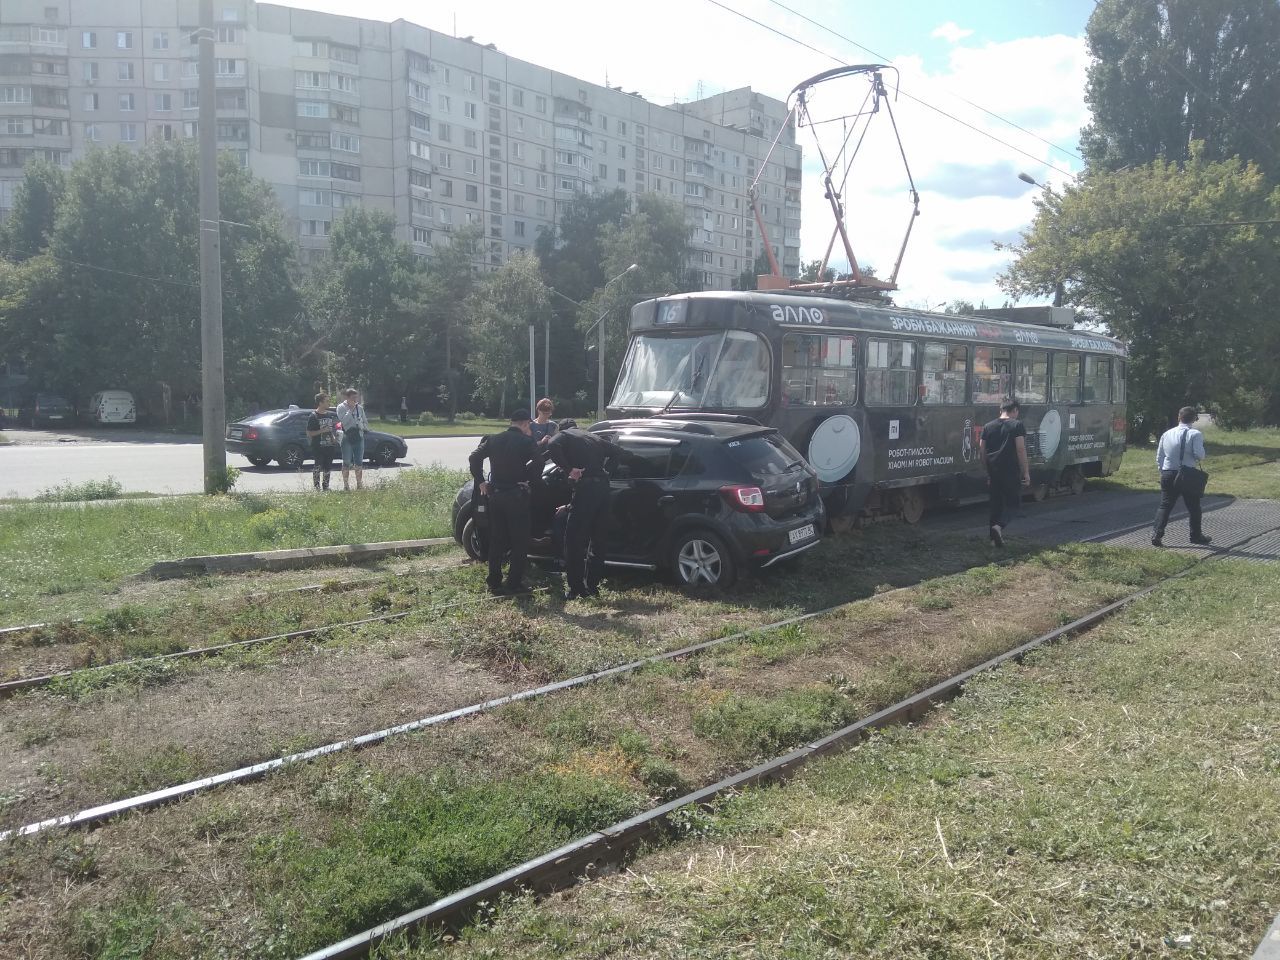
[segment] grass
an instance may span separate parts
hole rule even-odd
[[[454,943],[392,944],[377,954],[382,960],[492,958],[857,956],[867,958],[984,957],[1027,958],[1150,956],[1248,957],[1280,905],[1280,718],[1273,681],[1280,659],[1275,640],[1280,584],[1266,565],[1215,563],[1161,590],[1090,635],[1037,653],[1026,663],[982,678],[920,728],[894,728],[844,756],[823,762],[786,787],[751,790],[685,821],[694,838],[635,862],[628,873],[544,905],[520,898]]]
[[[1007,576],[1021,587],[1016,597],[998,589],[1006,574],[984,567],[954,576],[928,593],[955,599],[954,609],[926,610],[916,604],[919,589],[877,597],[785,632],[774,642],[743,640],[706,656],[538,701],[514,704],[491,716],[426,731],[354,757],[331,758],[251,786],[119,822],[96,833],[94,884],[70,883],[43,864],[61,849],[54,838],[25,848],[23,858],[0,863],[0,887],[24,888],[70,932],[81,929],[139,931],[151,939],[150,960],[227,955],[292,956],[393,915],[630,813],[821,734],[900,695],[1055,624],[1062,612],[1090,607],[1114,586],[1114,570],[1164,572],[1187,559],[1153,552],[1147,568],[1122,551],[1080,546],[1025,560]],[[635,623],[602,605],[545,622],[547,638],[585,632],[596,644],[671,646],[677,636],[632,636]],[[149,762],[104,757],[120,776],[129,766],[148,785],[190,774],[203,763],[197,749],[170,743],[152,751]],[[648,607],[646,613],[667,627],[714,634],[733,607],[722,600]],[[184,906],[154,929],[138,919],[137,876],[165,877],[154,901]],[[970,628],[973,600],[1004,617],[1003,635]],[[544,656],[536,637],[518,631],[512,658]],[[208,919],[198,944],[183,933],[186,910]],[[562,658],[587,658],[584,639],[568,639]],[[0,905],[0,930],[20,916]],[[220,877],[216,890],[204,889],[209,876]]]
[[[5,510],[0,525],[0,623],[7,623],[65,605],[67,593],[102,590],[162,559],[254,550],[448,536],[449,505],[463,480],[462,474],[444,470],[417,470],[400,472],[394,479],[340,500],[284,494],[238,494],[215,498],[127,502],[97,511],[66,510],[50,504],[21,504]]]
[[[1280,428],[1260,428],[1238,431],[1227,431],[1211,426],[1203,427],[1207,457],[1204,467],[1211,474],[1207,492],[1246,498],[1280,499]],[[1159,475],[1155,468],[1155,444],[1129,447],[1118,471],[1108,478],[1090,481],[1090,487],[1146,492],[1159,490]]]
[[[104,480],[92,480],[79,483],[67,483],[43,490],[31,499],[37,502],[82,502],[117,499],[123,494],[123,486],[113,477],[109,476]]]

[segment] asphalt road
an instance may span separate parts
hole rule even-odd
[[[158,494],[200,493],[202,489],[203,454],[201,444],[188,442],[115,442],[108,440],[80,441],[73,443],[20,443],[0,448],[0,498],[28,498],[57,485],[115,478],[126,492],[150,492]],[[479,440],[474,437],[408,439],[408,458],[392,468],[365,469],[366,482],[387,476],[405,467],[438,465],[465,470],[467,457]],[[229,455],[228,462],[242,471],[235,488],[240,491],[302,491],[311,487],[310,471],[301,474],[272,465],[258,469],[240,455]],[[335,475],[334,485],[341,487],[341,480]]]

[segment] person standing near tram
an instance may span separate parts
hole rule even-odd
[[[1015,399],[1007,399],[1002,403],[999,418],[985,424],[980,435],[979,448],[988,472],[989,496],[989,525],[991,542],[998,547],[1004,546],[1004,531],[1021,501],[1022,488],[1030,485],[1029,461],[1026,446],[1026,430],[1020,419],[1020,406]]]
[[[568,589],[564,596],[565,601],[598,595],[598,587],[603,576],[605,540],[608,530],[610,487],[609,467],[624,453],[619,446],[598,435],[574,427],[566,427],[563,422],[546,447],[546,454],[575,483],[564,536],[566,577]]]
[[[469,458],[469,468],[478,494],[486,498],[489,536],[487,585],[490,593],[514,595],[530,592],[524,580],[531,529],[530,493],[528,484],[540,474],[542,454],[530,433],[530,414],[526,409],[512,413],[509,429],[501,433],[485,436]],[[510,558],[505,587],[501,568],[509,551]],[[490,462],[490,480],[484,480],[483,464],[486,459]]]
[[[1209,544],[1213,538],[1203,535],[1201,500],[1208,475],[1198,468],[1206,456],[1203,433],[1193,427],[1198,415],[1195,408],[1187,406],[1178,411],[1178,424],[1163,433],[1157,446],[1157,467],[1159,472],[1162,497],[1156,515],[1151,543],[1157,547],[1163,546],[1163,538],[1170,514],[1179,496],[1184,500],[1188,514],[1191,543],[1201,545]]]

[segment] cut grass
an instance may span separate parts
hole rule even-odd
[[[290,770],[268,781],[120,822],[96,832],[94,884],[69,883],[44,863],[62,848],[56,834],[23,846],[23,857],[0,866],[0,885],[24,889],[33,920],[0,906],[0,931],[44,924],[76,930],[86,917],[134,916],[137,874],[165,877],[164,903],[180,903],[208,921],[199,944],[184,937],[180,916],[164,918],[148,957],[290,956],[345,934],[616,819],[628,812],[825,732],[898,696],[901,690],[935,679],[1054,624],[1060,611],[1090,608],[1111,586],[1111,567],[1133,565],[1124,551],[1099,551],[1091,564],[1065,553],[1041,567],[1026,562],[1007,576],[1039,598],[1057,590],[1053,603],[1027,603],[1023,593],[1002,592],[985,569],[957,576],[948,589],[958,598],[975,597],[1008,620],[1005,634],[969,629],[970,609],[919,611],[914,591],[874,599],[787,632],[781,643],[758,645],[768,664],[731,654],[741,641],[714,654],[538,701],[515,704],[492,715],[399,739],[376,751]],[[186,768],[191,754],[166,749],[154,763]],[[715,603],[704,605],[702,628],[722,620]],[[899,618],[869,615],[880,605],[907,613]],[[1156,562],[1173,565],[1187,559],[1156,554]],[[205,887],[210,876],[221,878],[215,890]]]
[[[1280,499],[1280,428],[1258,428],[1241,431],[1227,431],[1211,426],[1202,427],[1205,438],[1207,458],[1204,465],[1210,476],[1208,492],[1246,498]],[[1118,471],[1110,477],[1090,481],[1090,487],[1147,492],[1159,490],[1159,476],[1155,466],[1155,445],[1129,447]]]
[[[858,956],[868,958],[978,957],[1035,958],[1180,955],[1208,958],[1250,955],[1280,904],[1280,720],[1274,684],[1280,653],[1276,642],[1280,587],[1269,567],[1235,562],[1213,564],[1145,599],[1089,636],[1038,652],[1022,667],[1012,666],[971,683],[963,697],[918,728],[894,728],[846,755],[819,764],[789,786],[749,791],[686,823],[699,838],[641,859],[625,876],[593,884],[549,904],[515,901],[457,943],[391,944],[376,954],[382,960],[490,958]]]
[[[4,511],[0,524],[0,623],[39,618],[43,612],[64,607],[64,595],[105,588],[164,559],[241,551],[421,538],[449,535],[449,505],[464,477],[459,473],[443,470],[416,470],[399,473],[395,478],[365,492],[334,500],[292,495],[238,494],[226,497],[120,503],[101,510],[69,510],[46,504],[17,505]]]

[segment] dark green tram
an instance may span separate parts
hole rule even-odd
[[[1125,449],[1125,344],[1105,336],[1026,323],[880,307],[783,292],[704,292],[647,300],[632,308],[628,348],[608,409],[610,418],[696,412],[744,415],[780,429],[818,472],[832,513],[895,513],[914,523],[928,504],[985,497],[985,472],[978,453],[977,436],[1007,396],[1017,397],[1027,429],[1034,495],[1039,499],[1058,486],[1079,493],[1088,477],[1106,476],[1117,470]]]

